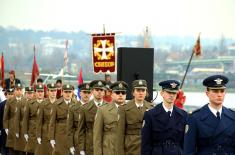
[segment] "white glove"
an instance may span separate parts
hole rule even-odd
[[[37,139],[38,144],[41,144],[41,138],[39,136]]]
[[[74,147],[70,147],[70,151],[72,155],[76,154],[75,153],[75,148]]]
[[[55,140],[50,140],[50,141],[52,148],[54,148],[56,143]]]
[[[26,141],[27,143],[29,138],[28,134],[24,134],[24,137]]]
[[[16,135],[16,138],[19,138],[19,133],[14,134]]]
[[[80,151],[80,155],[85,155],[85,151]]]
[[[6,134],[8,135],[8,129],[5,129]]]

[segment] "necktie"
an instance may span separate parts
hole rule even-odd
[[[220,119],[220,112],[217,111],[216,116],[219,121]]]
[[[169,111],[167,113],[169,118],[170,116],[171,118],[171,111]]]

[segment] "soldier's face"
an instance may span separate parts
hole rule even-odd
[[[104,89],[98,88],[94,88],[92,91],[93,95],[95,99],[100,100],[104,97],[105,91],[104,93]]]
[[[25,92],[26,99],[29,99],[30,100],[34,98],[34,93],[32,92]]]
[[[139,102],[145,101],[143,100],[145,99],[147,92],[147,90],[143,88],[135,88],[133,92],[133,95],[136,101],[137,100]]]
[[[169,104],[173,104],[176,98],[177,94],[178,93],[173,92],[169,92],[164,90],[162,92],[161,90],[161,95],[163,98],[164,102]]]
[[[21,97],[22,95],[22,89],[18,88],[16,88],[15,91],[15,96],[17,97]]]
[[[66,100],[70,100],[72,98],[73,92],[74,91],[68,90],[63,90],[63,98]]]
[[[223,103],[226,92],[226,90],[224,89],[210,89],[206,91],[206,95],[208,96],[209,100],[210,103],[214,105],[222,105],[222,103]]]
[[[116,91],[112,92],[112,98],[114,102],[120,105],[124,103],[126,99],[126,91]]]
[[[49,98],[54,98],[52,99],[56,98],[57,89],[56,91],[56,89],[54,90],[48,90],[48,94]]]
[[[38,90],[36,92],[36,99],[39,99],[40,100],[44,98],[44,91]]]
[[[91,92],[92,91],[82,91],[80,92],[81,100],[86,103],[90,100]]]

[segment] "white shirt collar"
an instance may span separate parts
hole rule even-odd
[[[64,100],[64,102],[68,105],[70,102],[71,104],[71,99],[69,100]]]
[[[119,105],[115,103],[115,105],[118,109]]]
[[[221,117],[222,111],[222,107],[218,110],[215,109],[208,104],[208,106],[211,112],[217,117],[217,114],[215,113],[219,112]]]
[[[17,98],[19,97],[16,97],[16,100],[19,101],[21,100],[21,97]]]
[[[144,103],[138,104],[139,103],[135,103],[137,107],[137,108],[142,107],[143,107]]]
[[[102,105],[103,104],[103,100],[100,102],[98,102],[94,100],[95,105],[98,107]]]
[[[173,105],[171,109],[168,109],[164,104],[163,102],[162,105],[164,109],[166,112],[170,111],[172,115],[173,107]]]
[[[81,100],[80,101],[82,105],[83,105],[87,104]]]
[[[37,98],[37,102],[40,103],[44,100],[42,99],[40,100],[38,99]]]

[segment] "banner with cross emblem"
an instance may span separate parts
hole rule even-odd
[[[115,33],[104,33],[100,34],[92,34],[92,42],[93,60],[94,72],[97,73],[102,72],[104,73],[108,71],[111,72],[115,72]]]

